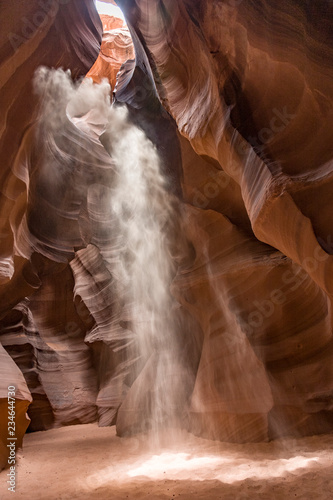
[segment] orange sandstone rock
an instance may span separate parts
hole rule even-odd
[[[104,78],[108,79],[112,89],[114,90],[116,83],[116,78],[122,64],[129,59],[134,59],[134,50],[132,40],[128,28],[124,24],[122,20],[111,16],[102,15],[101,18],[103,25],[103,34],[102,43],[99,55],[95,63],[91,69],[87,74],[87,78],[92,78],[95,83],[99,83]]]

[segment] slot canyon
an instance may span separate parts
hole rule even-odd
[[[333,2],[329,0],[24,0],[0,1],[0,500],[17,499],[174,499],[333,499],[333,216]]]

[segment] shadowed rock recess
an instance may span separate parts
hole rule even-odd
[[[102,15],[103,27],[92,0],[13,1],[0,4],[0,93],[1,119],[0,272],[0,440],[1,468],[7,464],[8,387],[15,387],[17,447],[21,445],[24,433],[62,425],[98,421],[101,426],[115,425],[120,436],[163,425],[179,425],[202,437],[239,442],[268,440],[283,435],[301,436],[333,431],[333,350],[332,327],[333,265],[333,5],[332,1],[270,0],[117,0],[128,23]],[[89,73],[90,80],[75,82]]]

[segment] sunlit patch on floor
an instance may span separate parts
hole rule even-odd
[[[23,453],[18,460],[18,484],[17,499],[26,499],[27,492],[33,492],[36,500],[97,500],[120,500],[137,499],[170,500],[178,497],[184,500],[202,500],[267,499],[282,500],[294,498],[305,500],[327,500],[333,498],[333,477],[332,473],[333,435],[281,440],[264,443],[250,443],[242,444],[219,442],[199,438],[184,431],[168,430],[157,439],[155,435],[139,434],[135,436],[123,438],[116,436],[115,427],[99,427],[95,424],[83,424],[29,434],[25,438]],[[12,493],[1,493],[7,478],[5,470],[0,477],[0,499],[12,500]]]
[[[242,462],[238,459],[213,456],[206,456],[198,457],[183,453],[174,454],[170,453],[163,453],[160,455],[155,455],[138,467],[133,469],[127,473],[129,477],[144,476],[153,479],[188,479],[203,480],[207,479],[207,475],[211,473],[210,479],[214,479],[229,483],[243,480],[249,478],[266,478],[283,476],[287,472],[292,472],[298,469],[306,468],[317,462],[317,458],[295,457],[290,459],[251,461]]]
[[[258,480],[267,480],[284,477],[289,474],[301,475],[316,467],[325,466],[325,460],[321,460],[319,456],[307,456],[299,455],[294,457],[273,459],[263,457],[251,460],[247,457],[241,457],[236,451],[234,455],[230,451],[225,456],[218,454],[207,455],[194,453],[165,451],[160,454],[150,455],[146,454],[141,457],[132,457],[128,460],[106,468],[95,473],[87,478],[87,487],[102,487],[112,483],[126,483],[134,479],[151,480],[188,480],[195,481],[216,480],[222,483],[231,484],[249,479]]]

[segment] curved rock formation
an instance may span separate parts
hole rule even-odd
[[[3,388],[1,392],[0,405],[0,469],[8,465],[8,461],[14,456],[10,452],[9,444],[14,443],[13,451],[22,446],[22,441],[25,431],[29,424],[29,419],[26,413],[28,406],[32,399],[21,371],[2,346],[0,344],[1,376],[1,384]],[[14,436],[17,440],[9,440]]]
[[[24,4],[16,0],[10,3],[1,3],[0,14],[2,25],[0,45],[1,49],[1,74],[0,93],[1,105],[0,152],[2,164],[0,206],[1,332],[0,343],[7,348],[1,351],[3,372],[0,386],[1,409],[1,439],[7,440],[8,406],[7,402],[8,386],[12,383],[16,388],[16,428],[17,446],[21,445],[23,435],[28,424],[26,413],[32,392],[34,400],[29,414],[33,417],[32,430],[46,428],[52,423],[53,415],[40,376],[43,360],[51,371],[50,361],[53,355],[55,365],[54,351],[39,336],[34,323],[43,312],[39,306],[37,316],[32,318],[30,308],[38,299],[38,294],[31,303],[24,301],[38,289],[44,305],[49,300],[48,295],[54,285],[48,287],[44,281],[42,269],[44,265],[34,250],[32,233],[23,229],[21,243],[28,251],[17,251],[17,230],[22,221],[26,221],[27,193],[26,185],[29,181],[26,152],[31,151],[34,138],[30,125],[38,116],[39,96],[33,92],[32,82],[35,70],[41,65],[69,68],[74,79],[85,75],[98,55],[101,38],[101,23],[92,0],[50,1],[34,1]],[[52,304],[53,314],[43,320],[45,329],[58,335],[59,323],[55,297]],[[7,451],[1,450],[1,466],[7,463]],[[70,365],[73,372],[75,354],[71,353]],[[69,284],[71,277],[62,275],[60,283],[67,279]],[[62,307],[61,314],[68,315],[61,302],[57,304]],[[61,286],[66,302],[71,300]],[[32,206],[31,194],[27,204]],[[78,418],[75,410],[72,421]],[[44,234],[41,227],[36,234]],[[30,160],[35,165],[36,157]],[[92,405],[95,412],[95,398]],[[37,210],[46,210],[40,206]]]
[[[331,430],[332,413],[332,319],[331,315],[332,233],[328,199],[331,188],[332,154],[332,5],[327,0],[313,6],[285,0],[277,4],[270,0],[231,2],[226,0],[186,2],[156,2],[118,0],[132,31],[137,55],[144,50],[148,56],[161,101],[177,122],[178,129],[201,158],[194,154],[186,140],[182,139],[185,199],[190,205],[189,233],[197,254],[193,267],[180,274],[177,297],[199,320],[206,337],[192,401],[193,421],[191,425],[198,433],[230,439],[248,439],[294,432],[315,432]],[[250,358],[247,348],[257,357],[257,368],[249,371],[259,392],[267,395],[262,402],[253,394],[250,402],[238,395],[247,386],[241,376]],[[237,346],[235,366],[226,354],[225,339],[229,331]],[[231,243],[239,230],[248,241],[241,244]],[[223,215],[229,219],[231,235],[224,236]],[[229,256],[233,278],[226,272],[226,251]],[[240,248],[245,252],[249,244],[248,257],[240,257]],[[202,308],[202,299],[207,296],[209,307]],[[259,245],[258,239],[271,247]]]
[[[18,186],[11,182],[10,171],[21,142],[24,129],[36,118],[35,112],[38,99],[32,91],[32,76],[39,65],[70,68],[74,79],[86,74],[94,62],[99,50],[101,38],[101,22],[95,10],[93,0],[72,0],[64,1],[34,0],[24,5],[18,0],[9,3],[2,3],[0,7],[0,15],[5,28],[1,30],[1,97],[2,121],[0,131],[0,152],[2,160],[1,179],[2,193],[0,201],[1,213],[0,233],[1,237],[1,256],[5,257],[11,254],[12,238],[9,222],[9,217]]]

